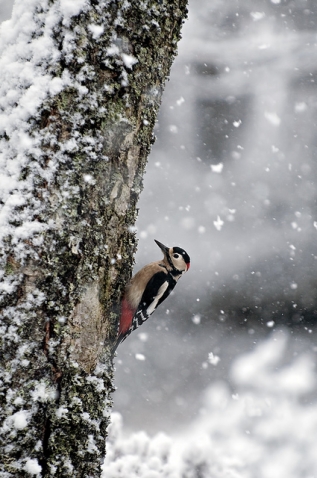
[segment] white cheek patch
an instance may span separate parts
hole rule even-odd
[[[182,270],[184,268],[185,264],[185,262],[183,258],[182,257],[180,258],[175,261],[176,262],[175,266],[176,264],[176,267],[178,270]]]
[[[152,302],[147,309],[147,314],[150,315],[152,314],[157,306],[158,302],[160,299],[164,294],[168,287],[168,283],[167,281],[163,283],[159,289],[157,294]]]

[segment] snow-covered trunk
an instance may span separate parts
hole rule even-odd
[[[2,25],[0,43],[1,56],[0,65],[0,261],[1,337],[2,365],[0,373],[1,397],[1,461],[0,477],[29,476],[98,477],[105,450],[105,441],[112,387],[112,367],[109,357],[109,345],[115,338],[118,306],[122,291],[131,273],[136,243],[133,228],[146,160],[153,138],[153,129],[165,80],[169,72],[186,12],[186,0],[171,0],[134,2],[105,0],[17,0],[12,19]]]

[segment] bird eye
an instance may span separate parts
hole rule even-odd
[[[179,259],[179,254],[175,253],[174,255],[173,253],[173,257],[177,259],[178,257]]]

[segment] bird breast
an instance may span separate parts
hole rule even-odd
[[[162,266],[162,261],[158,261],[149,264],[142,268],[131,280],[127,288],[126,293],[127,298],[132,307],[136,310],[141,300],[142,296],[147,284],[154,274],[158,272],[167,271]]]

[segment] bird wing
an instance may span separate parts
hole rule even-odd
[[[113,356],[119,345],[136,329],[147,320],[161,302],[167,298],[176,285],[176,282],[171,275],[163,271],[159,271],[151,277],[144,290],[138,307],[134,313],[130,326],[127,331],[126,325],[120,327],[119,334],[115,344],[112,350],[112,356]],[[131,320],[132,310],[124,302],[125,298],[123,301],[122,311],[125,315],[124,324]]]
[[[160,271],[153,275],[147,284],[136,312],[133,318],[131,326],[131,332],[147,320],[157,307],[170,293],[175,286],[176,282],[174,284],[169,280],[169,276],[164,271]]]
[[[119,334],[115,345],[112,350],[112,357],[121,342],[122,342],[137,328],[150,317],[159,304],[165,300],[176,285],[176,281],[170,275],[163,271],[160,271],[155,273],[148,282],[143,293],[142,297],[137,309],[134,314],[131,324],[128,330],[119,329]],[[126,315],[127,320],[131,320],[132,311],[127,305],[123,307],[123,311]]]

